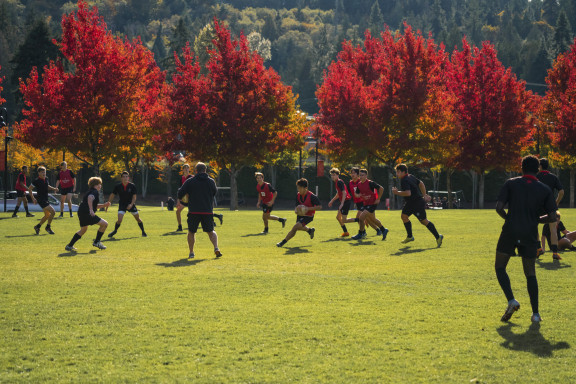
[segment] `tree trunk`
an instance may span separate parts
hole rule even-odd
[[[575,183],[575,175],[576,171],[574,169],[570,169],[570,208],[574,208],[574,199],[575,195],[574,191]]]
[[[236,179],[239,172],[241,168],[237,169],[236,165],[232,165],[229,170],[230,176],[230,210],[238,210],[238,194],[237,181]]]
[[[479,190],[478,195],[479,205],[479,209],[484,209],[484,192],[485,176],[485,172],[481,171],[479,175]]]
[[[477,207],[476,203],[477,191],[477,174],[474,170],[470,170],[469,173],[471,177],[472,183],[472,207],[473,209]]]
[[[171,182],[172,176],[172,168],[169,163],[165,166],[164,170],[165,174],[165,178],[167,185],[167,196],[171,197],[172,195],[172,186]]]

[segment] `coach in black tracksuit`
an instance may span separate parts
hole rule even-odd
[[[214,179],[210,178],[206,172],[207,169],[205,164],[200,162],[195,166],[196,175],[195,177],[187,179],[178,191],[178,196],[179,202],[186,195],[188,195],[188,231],[189,259],[194,258],[194,251],[195,237],[199,224],[201,224],[203,231],[207,233],[214,247],[214,251],[217,258],[222,256],[218,246],[218,237],[214,230],[213,213],[213,204],[217,189]]]

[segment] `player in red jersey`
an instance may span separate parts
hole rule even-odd
[[[356,206],[357,211],[356,218],[351,218],[344,221],[347,223],[360,221],[360,217],[364,209],[364,206],[362,198],[355,195],[355,191],[357,186],[360,181],[360,167],[353,167],[350,172],[351,179],[348,186],[352,199]],[[365,222],[371,227],[376,230],[376,234],[379,236],[382,234],[376,223],[372,221],[371,217],[367,217]],[[364,237],[366,237],[366,233],[364,230]]]
[[[22,166],[20,174],[18,175],[15,187],[17,195],[17,204],[14,210],[12,217],[18,217],[17,213],[20,207],[20,204],[23,203],[26,213],[26,217],[31,217],[36,216],[29,212],[28,201],[26,195],[28,192],[27,180],[26,176],[28,171],[28,166]]]
[[[264,181],[264,176],[261,172],[256,172],[255,175],[257,182],[256,188],[258,193],[258,201],[256,207],[262,206],[263,213],[262,218],[264,225],[264,229],[262,234],[267,234],[269,229],[268,226],[268,220],[274,220],[279,221],[282,225],[283,229],[285,227],[286,219],[271,215],[274,205],[274,203],[277,197],[277,192],[271,184]]]
[[[64,160],[61,164],[61,171],[59,172],[57,177],[56,188],[59,188],[61,196],[60,200],[60,216],[58,217],[63,217],[64,205],[67,200],[68,204],[70,217],[73,217],[72,204],[72,196],[76,189],[76,178],[73,172],[67,168],[67,164]]]
[[[330,171],[330,176],[335,185],[336,194],[333,198],[328,204],[330,208],[337,200],[339,203],[338,207],[337,220],[341,225],[343,232],[340,237],[346,237],[350,235],[346,227],[347,218],[352,202],[352,198],[347,188],[345,183],[340,179],[340,171],[336,168],[332,168]]]
[[[311,239],[314,239],[315,228],[310,228],[306,225],[313,221],[315,212],[322,209],[321,203],[317,196],[308,190],[308,181],[304,178],[302,178],[297,181],[297,186],[298,192],[296,200],[296,207],[295,211],[297,214],[297,222],[283,240],[276,245],[281,247],[288,242],[291,238],[295,236],[296,232],[300,230],[308,233]],[[304,213],[298,211],[298,207],[304,206]]]
[[[365,224],[367,220],[370,220],[378,226],[382,235],[382,240],[385,240],[389,231],[388,229],[383,227],[382,223],[375,217],[375,212],[382,196],[384,191],[383,187],[375,182],[368,179],[366,174],[368,173],[366,169],[361,169],[359,173],[360,178],[360,182],[358,183],[354,192],[357,198],[362,198],[364,209],[359,218],[360,227],[358,234],[352,237],[352,239],[359,240],[366,237]],[[376,194],[375,190],[379,191]]]

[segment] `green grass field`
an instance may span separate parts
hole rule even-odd
[[[207,236],[199,232],[195,260],[189,261],[185,234],[172,232],[176,227],[175,213],[145,206],[141,212],[149,237],[143,239],[135,222],[128,214],[114,241],[104,237],[108,250],[92,248],[95,226],[76,244],[78,254],[70,254],[63,249],[78,227],[78,218],[55,219],[53,228],[57,235],[33,235],[38,217],[12,219],[0,213],[0,382],[58,382],[330,383],[576,383],[576,303],[574,295],[576,253],[565,252],[563,261],[554,263],[548,252],[536,266],[540,288],[540,311],[544,320],[539,328],[530,325],[531,312],[520,260],[514,257],[508,268],[515,294],[522,307],[507,325],[499,321],[507,303],[492,270],[495,248],[502,221],[493,210],[431,211],[429,218],[445,236],[444,245],[438,250],[431,234],[422,226],[414,222],[415,241],[406,246],[399,243],[406,235],[397,211],[377,213],[391,232],[384,243],[370,229],[367,241],[339,240],[340,229],[333,210],[318,212],[312,226],[318,228],[313,241],[302,231],[282,249],[275,246],[295,220],[293,212],[279,212],[290,219],[285,230],[274,221],[267,236],[257,235],[263,229],[259,210],[232,212],[224,210],[224,225],[217,227],[223,258],[215,259]],[[576,230],[576,210],[562,210],[567,228]],[[100,216],[114,225],[117,206]]]

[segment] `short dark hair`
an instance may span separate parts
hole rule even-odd
[[[300,178],[296,183],[296,185],[300,187],[307,188],[308,186],[308,180],[304,178]]]
[[[91,177],[88,182],[89,188],[93,188],[98,185],[101,184],[102,184],[102,179],[99,177]]]
[[[38,169],[38,173],[42,172],[46,172],[46,168],[44,166],[40,166]]]
[[[529,156],[525,156],[522,160],[522,172],[525,173],[529,173],[534,174],[538,173],[540,163],[537,157],[533,155],[527,155]]]
[[[340,172],[338,168],[333,168],[328,172],[331,174],[341,175],[340,174]]]
[[[21,170],[22,169],[23,170],[27,170],[28,168],[26,165],[22,166]]]
[[[396,170],[404,173],[408,173],[408,167],[404,164],[398,164],[395,168]]]
[[[360,173],[368,174],[368,173],[367,169],[362,168],[362,169],[359,170],[359,174]]]
[[[205,163],[199,162],[198,162],[195,167],[197,173],[206,173],[207,168]]]
[[[549,162],[547,158],[542,158],[540,159],[539,160],[539,164],[543,171],[544,170],[548,170],[549,166]]]
[[[128,175],[129,177],[129,172],[127,171],[123,171],[121,175],[121,176]]]
[[[357,174],[359,174],[360,170],[360,168],[358,167],[353,167],[352,169],[351,167],[351,172]]]

